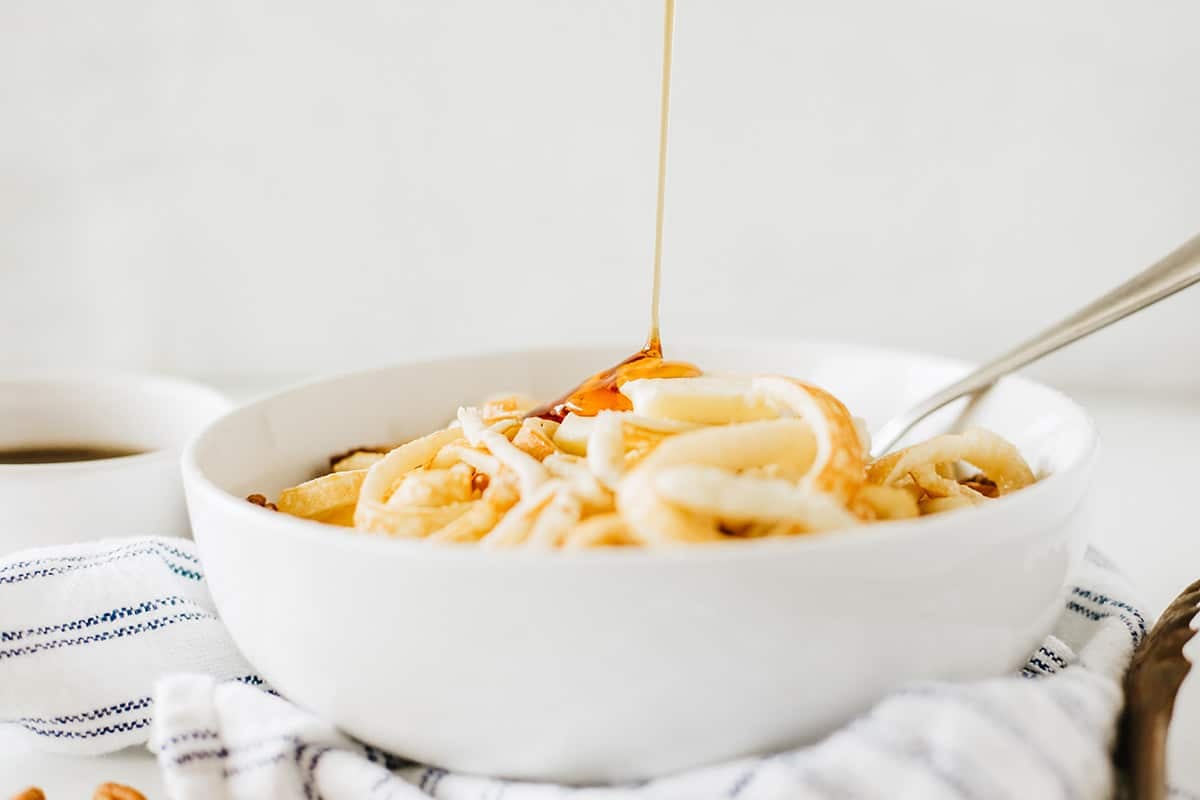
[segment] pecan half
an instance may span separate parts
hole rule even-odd
[[[115,783],[109,782],[98,786],[93,795],[93,800],[146,800],[145,796],[137,790],[127,786]]]

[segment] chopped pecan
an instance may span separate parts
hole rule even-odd
[[[132,787],[110,782],[98,786],[93,795],[93,800],[146,800],[144,795]]]
[[[354,447],[342,452],[333,454],[328,458],[330,471],[333,471],[338,462],[360,452],[387,454],[395,446],[377,445],[370,446],[364,445],[365,446]]]
[[[961,484],[989,498],[995,498],[999,496],[999,489],[996,483],[982,474],[978,474],[960,482]]]
[[[252,504],[274,511],[278,510],[276,504],[269,502],[264,495],[257,493],[246,496],[246,500]]]

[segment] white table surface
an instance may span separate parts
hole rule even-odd
[[[1142,590],[1145,607],[1156,615],[1183,587],[1200,576],[1200,524],[1197,513],[1199,489],[1194,483],[1200,439],[1200,402],[1151,401],[1135,398],[1085,394],[1080,397],[1097,419],[1103,438],[1103,451],[1095,482],[1096,502],[1100,511],[1093,541],[1122,566]],[[79,800],[89,797],[99,782],[114,781],[134,786],[152,800],[167,797],[151,756],[140,748],[102,757],[86,759],[18,754],[0,754],[0,799],[31,785],[42,786],[50,800]],[[1171,782],[1200,799],[1200,668],[1184,682],[1169,739]],[[1186,651],[1193,661],[1200,660],[1199,636]]]

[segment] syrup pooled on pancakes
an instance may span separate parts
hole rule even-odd
[[[646,378],[698,377],[703,371],[691,363],[664,361],[660,333],[659,320],[668,130],[674,14],[674,0],[665,0],[664,38],[661,86],[656,215],[650,330],[646,343],[642,349],[619,363],[593,375],[559,399],[533,410],[528,416],[560,421],[571,412],[584,416],[594,416],[604,410],[627,411],[632,409],[632,402],[620,392],[620,387],[627,381]]]
[[[657,338],[652,336],[643,349],[617,364],[590,377],[562,398],[532,411],[529,415],[560,422],[567,414],[572,412],[584,416],[594,416],[604,410],[627,411],[633,409],[632,402],[620,391],[620,387],[628,381],[644,378],[662,378],[695,377],[703,373],[701,369],[691,363],[666,361],[662,356],[661,344]]]

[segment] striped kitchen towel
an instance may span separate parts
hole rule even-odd
[[[192,542],[171,538],[144,538],[71,545],[27,551],[0,560],[0,744],[74,754],[101,754],[146,741],[151,727],[153,686],[159,678],[188,669],[224,679],[256,680],[217,617]]]
[[[215,616],[192,543],[170,539],[142,539],[44,550],[0,562],[0,732],[34,746],[80,753],[102,753],[145,739],[153,715],[152,741],[171,796],[177,800],[263,800],[437,797],[449,800],[547,800],[554,798],[653,800],[681,798],[1107,798],[1115,787],[1109,757],[1121,702],[1120,679],[1132,651],[1145,634],[1146,623],[1120,574],[1096,554],[1089,554],[1066,597],[1058,624],[1017,675],[966,684],[928,683],[908,686],[821,743],[781,753],[736,761],[630,786],[566,787],[459,775],[408,763],[344,736],[332,726],[260,686]]]

